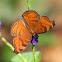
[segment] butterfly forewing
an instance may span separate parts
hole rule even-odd
[[[24,19],[29,26],[34,30],[34,29],[36,26],[40,18],[39,14],[35,11],[33,10],[27,10],[29,11],[25,11],[22,16],[23,16]]]
[[[28,33],[29,33],[26,27],[24,22],[23,21],[19,19],[20,20],[15,21],[11,28],[11,35],[15,36],[19,36],[24,35]]]

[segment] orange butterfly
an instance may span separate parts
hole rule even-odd
[[[53,26],[54,28],[55,22],[54,21],[50,21],[48,17],[46,16],[42,16],[41,19],[39,15],[36,11],[32,10],[27,10],[29,11],[25,11],[22,16],[24,19],[26,23],[25,23],[21,20],[20,19],[14,22],[14,23],[11,28],[11,35],[15,36],[15,37],[12,42],[15,49],[14,50],[15,53],[17,54],[21,52],[21,51],[25,49],[30,42],[32,38],[32,36],[35,36],[35,34],[39,34],[49,31]]]

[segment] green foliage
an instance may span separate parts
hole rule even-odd
[[[44,46],[46,46],[54,44],[51,32],[46,32],[48,33],[39,34],[39,38],[38,39],[39,43],[37,44]]]
[[[26,53],[22,53],[22,55],[27,61],[28,62],[34,62],[33,52],[32,54],[32,52],[28,52]],[[10,60],[13,62],[23,62],[17,55],[15,56]],[[41,53],[38,51],[36,52],[37,60],[40,61],[40,59]]]
[[[10,62],[10,59],[14,56],[14,52],[7,46],[3,46],[1,54],[1,55],[0,59],[1,57],[0,62]]]

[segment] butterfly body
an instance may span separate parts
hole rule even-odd
[[[48,17],[46,16],[42,16],[41,19],[39,15],[36,11],[32,10],[27,10],[29,11],[25,11],[22,16],[24,19],[26,23],[26,24],[21,20],[20,19],[14,22],[14,23],[11,28],[11,35],[15,36],[15,37],[12,42],[13,45],[15,49],[14,50],[15,53],[17,54],[21,52],[21,51],[25,49],[30,42],[32,38],[33,35],[35,37],[36,34],[40,34],[48,31],[55,25],[55,22],[54,21],[50,21]]]

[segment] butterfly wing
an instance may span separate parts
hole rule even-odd
[[[21,52],[21,51],[25,49],[30,42],[32,35],[31,34],[27,34],[22,36],[16,37],[14,38],[12,42],[13,45],[15,49],[14,50],[15,53],[17,54]]]
[[[50,21],[48,17],[46,16],[42,16],[39,21],[36,27],[35,28],[35,33],[40,34],[48,31],[53,27],[55,26],[55,22],[54,21]]]
[[[39,14],[35,11],[33,10],[27,10],[29,11],[25,11],[22,16],[23,16],[23,17],[26,22],[31,28],[31,29],[35,30],[34,29],[38,22],[40,18]]]
[[[24,34],[29,33],[26,27],[24,22],[23,21],[19,19],[20,20],[15,21],[11,28],[11,35],[15,36],[26,35]]]
[[[32,35],[31,34],[26,27],[24,21],[23,23],[20,19],[16,21],[15,21],[11,28],[11,33],[13,36],[17,36],[13,39],[12,43],[15,49],[14,50],[15,53],[17,54],[26,48],[29,43],[30,43]]]

